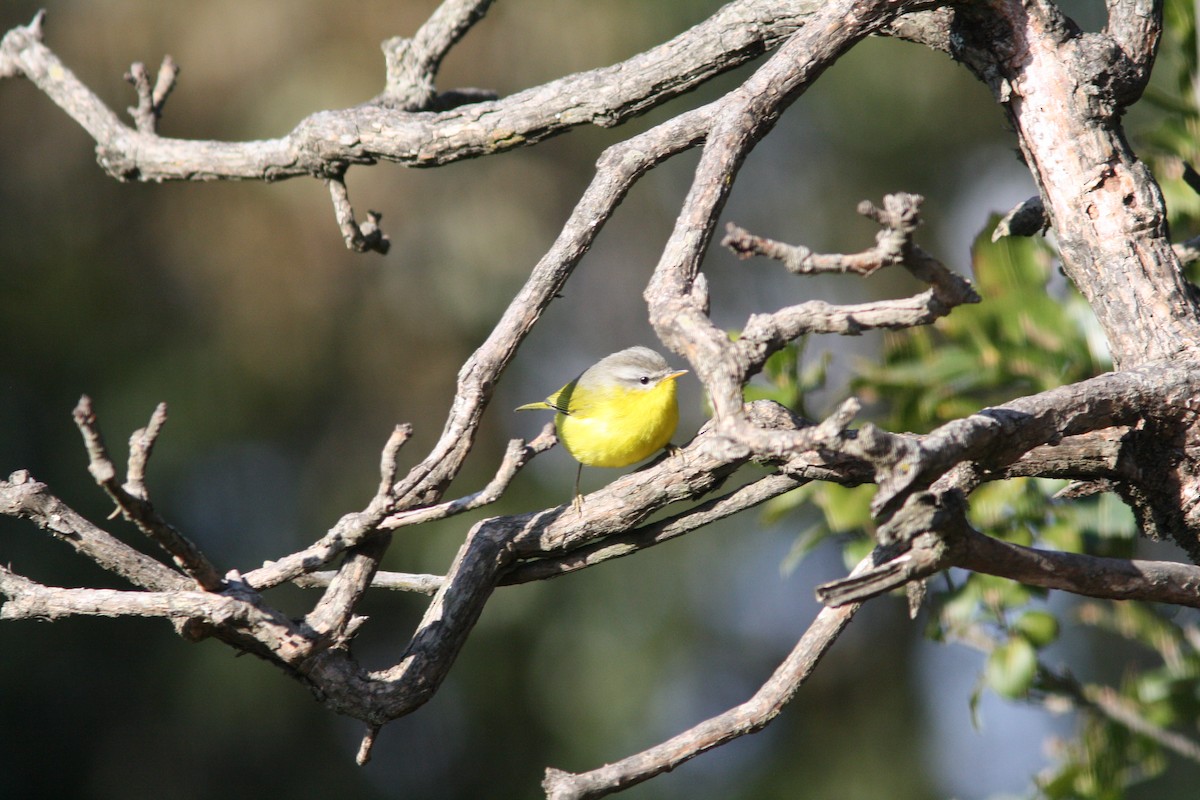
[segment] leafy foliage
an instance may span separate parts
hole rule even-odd
[[[933,587],[928,633],[935,640],[967,644],[985,655],[972,712],[985,689],[1007,699],[1079,711],[1077,737],[1054,747],[1057,763],[1034,779],[1035,796],[1055,800],[1116,800],[1130,787],[1161,775],[1172,752],[1200,761],[1200,746],[1175,731],[1196,732],[1200,714],[1200,628],[1173,620],[1157,608],[1137,603],[1080,602],[1048,605],[1048,593],[989,575],[952,573]],[[1040,239],[989,241],[995,218],[973,244],[974,277],[984,303],[959,309],[936,326],[887,334],[879,362],[862,366],[851,389],[870,406],[877,422],[890,430],[923,432],[1014,396],[1043,391],[1097,374],[1111,366],[1085,303],[1055,268],[1053,249]],[[986,484],[971,495],[971,522],[987,535],[1024,545],[1115,557],[1132,557],[1139,539],[1131,512],[1112,494],[1062,504],[1054,499],[1062,481],[1020,479]],[[873,525],[867,507],[874,488],[812,484],[778,501],[766,511],[774,520],[803,511],[817,520],[798,536],[787,567],[832,535],[841,541],[848,563],[856,562],[870,548]],[[1174,112],[1162,118],[1155,141],[1171,150],[1156,156],[1155,166],[1168,168],[1195,145],[1200,125],[1190,87],[1195,68],[1195,27],[1189,16],[1185,31],[1174,25],[1174,36],[1191,43],[1170,48],[1190,54],[1177,69],[1172,94],[1155,96],[1158,107]],[[1049,666],[1046,654],[1069,626],[1112,651],[1124,671],[1085,682]],[[779,354],[767,370],[769,388],[756,391],[802,412],[805,393],[823,384],[828,362],[804,367],[800,347]],[[1171,223],[1185,229],[1200,220],[1200,204],[1177,166],[1172,191],[1189,191],[1188,201],[1176,205]],[[1168,3],[1170,15],[1179,15],[1181,3]]]

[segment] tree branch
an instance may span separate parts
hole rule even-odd
[[[914,495],[879,531],[881,546],[872,554],[870,567],[860,566],[852,576],[818,586],[817,599],[833,607],[864,601],[951,566],[1006,578],[1031,586],[1068,591],[1085,596],[1121,600],[1140,600],[1200,608],[1200,567],[1180,563],[1119,559],[1049,551],[1005,542],[982,534],[968,524],[958,490],[943,493],[925,492]]]
[[[374,251],[382,255],[387,253],[390,247],[390,240],[378,226],[382,215],[375,211],[369,211],[366,222],[360,226],[356,221],[343,176],[337,176],[326,180],[332,199],[336,220],[348,248],[360,253]]]
[[[954,566],[1008,578],[1028,585],[1061,590],[1092,597],[1120,600],[1140,600],[1200,608],[1200,567],[1181,563],[1109,558],[1043,550],[1004,542],[970,529],[962,541],[953,549],[952,560]]]
[[[547,424],[538,436],[528,443],[519,439],[511,440],[495,476],[483,489],[465,497],[437,505],[399,512],[388,517],[379,524],[380,529],[391,530],[446,518],[491,504],[500,498],[518,472],[535,456],[555,445],[557,441],[554,422]]]
[[[157,591],[181,590],[193,585],[192,581],[158,561],[125,544],[91,523],[49,492],[45,484],[36,481],[23,469],[12,474],[7,481],[0,481],[0,512],[7,516],[28,519],[94,562],[102,568],[142,588]]]
[[[353,164],[371,164],[383,159],[411,166],[434,166],[533,144],[583,123],[612,127],[691,90],[703,82],[759,56],[809,19],[821,3],[810,0],[782,10],[774,0],[738,0],[674,39],[619,64],[574,75],[491,102],[481,102],[437,114],[405,112],[371,104],[313,114],[280,139],[234,143],[172,139],[129,129],[42,42],[41,14],[30,25],[11,29],[0,42],[0,77],[22,75],[30,80],[95,138],[101,167],[117,179],[149,181],[233,179],[279,180],[299,176],[330,176]],[[445,14],[453,23],[445,36],[426,25],[425,54],[411,57],[418,70],[436,67],[441,51],[466,30],[461,23],[486,4],[456,1]]]
[[[154,134],[167,98],[176,85],[179,69],[172,58],[168,54],[163,61],[152,89],[145,65],[136,61],[125,76],[126,81],[133,85],[138,98],[138,106],[127,109],[140,133]]]
[[[453,46],[464,37],[471,27],[485,16],[492,0],[444,0],[412,39],[394,37],[385,41],[382,46],[385,57],[387,78],[385,92],[375,101],[386,106],[411,111],[429,109],[436,97],[434,82],[442,60]]]
[[[131,493],[126,486],[117,484],[115,468],[107,453],[97,425],[90,398],[84,395],[80,400],[74,412],[74,419],[84,438],[90,460],[89,471],[96,481],[115,502],[122,515],[170,555],[175,564],[205,590],[215,592],[224,589],[224,581],[204,554],[189,540],[159,515],[147,498],[142,473],[155,437],[165,418],[165,406],[160,405],[153,416],[149,427],[136,433],[132,439],[140,444],[131,451],[130,462],[136,469],[131,481],[138,494]]]
[[[1008,114],[1056,232],[1064,270],[1088,301],[1106,335],[1117,368],[1194,356],[1200,342],[1200,312],[1167,237],[1166,211],[1162,195],[1147,166],[1135,157],[1116,121],[1126,104],[1135,99],[1147,79],[1161,25],[1161,3],[1144,4],[1112,0],[1112,16],[1104,34],[1082,34],[1053,4],[1005,2],[987,8],[966,4],[955,7],[955,31],[942,44],[987,83]]]
[[[741,736],[761,730],[777,716],[815,669],[819,662],[851,620],[860,606],[856,604],[822,610],[785,660],[759,690],[745,702],[645,751],[586,773],[574,774],[555,769],[547,769],[543,784],[548,800],[582,800],[601,797],[627,788],[674,768],[704,752]],[[856,570],[869,563],[865,560]]]

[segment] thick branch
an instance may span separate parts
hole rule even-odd
[[[1192,370],[1163,365],[1148,365],[1142,369],[1105,374],[1089,380],[1036,394],[947,423],[919,440],[887,434],[866,425],[856,441],[861,456],[875,463],[880,490],[872,504],[877,514],[894,505],[905,492],[929,486],[958,463],[969,461],[981,463],[985,469],[1000,470],[1039,445],[1058,442],[1064,437],[1117,426],[1137,424],[1142,418],[1162,415],[1165,424],[1178,427],[1193,422],[1184,400],[1197,390],[1198,377]]]
[[[241,143],[171,139],[139,132],[125,125],[41,42],[41,16],[30,26],[13,28],[0,43],[0,76],[23,75],[32,81],[96,140],[100,164],[113,176],[123,180],[281,179],[307,175],[327,176],[341,172],[346,165],[393,161],[410,166],[432,166],[529,145],[582,124],[614,126],[689,91],[713,77],[761,55],[802,24],[822,4],[812,0],[781,9],[775,0],[739,0],[672,40],[619,64],[571,76],[492,102],[477,103],[438,114],[406,112],[373,105],[313,114],[283,138]],[[451,25],[449,37],[431,36],[427,53],[435,55],[464,27]],[[441,57],[416,59],[430,68]],[[469,12],[480,3],[453,3]]]
[[[982,534],[969,525],[957,489],[943,493],[925,492],[913,496],[880,530],[882,546],[873,554],[870,568],[859,567],[851,576],[818,587],[817,598],[832,606],[860,602],[951,566],[1012,579],[1021,583],[1105,599],[1150,601],[1200,608],[1200,567],[1178,563],[1119,559],[1043,550],[1005,542]]]
[[[953,550],[952,560],[955,566],[1012,579],[1028,585],[1061,590],[1092,597],[1120,600],[1139,600],[1200,608],[1200,567],[1181,563],[1119,559],[1043,550],[1000,541],[969,529],[964,538]]]
[[[1108,28],[1101,34],[1082,33],[1051,4],[1006,0],[986,6],[960,5],[956,27],[944,42],[955,58],[963,61],[988,83],[1007,110],[1057,235],[1064,269],[1089,302],[1105,332],[1116,366],[1123,367],[1179,357],[1197,349],[1200,313],[1167,237],[1166,213],[1161,191],[1147,168],[1131,151],[1118,123],[1122,108],[1137,96],[1148,77],[1161,25],[1162,3],[1147,4],[1113,0]]]
[[[84,518],[48,491],[46,485],[36,481],[24,470],[10,476],[8,481],[0,481],[0,514],[30,520],[103,568],[144,589],[163,591],[184,589],[194,585],[185,576],[116,539]]]
[[[748,509],[803,485],[806,481],[784,475],[770,475],[720,497],[710,500],[684,512],[638,528],[628,533],[609,537],[600,542],[575,549],[565,555],[521,561],[512,567],[500,580],[501,585],[517,584],[560,576],[613,559],[633,554],[641,550],[670,540],[716,521]]]

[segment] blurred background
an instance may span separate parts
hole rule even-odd
[[[149,484],[159,508],[222,568],[247,570],[306,545],[373,494],[380,451],[394,423],[415,425],[401,465],[416,463],[441,431],[459,365],[482,340],[571,211],[602,148],[735,87],[744,69],[615,130],[581,129],[526,150],[422,172],[386,165],[348,173],[355,210],[379,209],[393,246],[387,257],[346,251],[321,182],[121,185],[99,171],[89,137],[25,80],[0,81],[0,474],[26,468],[75,509],[142,548],[92,483],[70,412],[82,393],[91,395],[115,456],[161,400],[171,415],[151,463]],[[212,642],[185,644],[162,621],[85,619],[0,624],[0,797],[167,797],[523,798],[536,796],[544,767],[582,771],[643,749],[749,697],[787,653],[817,612],[812,586],[844,573],[840,549],[831,543],[789,568],[803,514],[767,521],[755,512],[645,553],[551,582],[497,592],[442,689],[425,708],[384,728],[369,766],[353,765],[362,725],[333,715],[272,667]],[[982,658],[963,649],[926,642],[898,599],[870,603],[774,725],[622,795],[632,798],[989,798],[1027,794],[1030,775],[1048,762],[1045,742],[1072,722],[984,695],[974,727],[968,707]],[[874,40],[854,49],[796,104],[747,162],[722,220],[821,251],[858,251],[874,242],[874,226],[853,213],[857,202],[901,190],[927,196],[922,244],[959,272],[970,273],[970,244],[989,218],[1035,192],[987,89],[945,58],[904,43]],[[140,0],[47,3],[46,44],[115,111],[136,102],[122,76],[135,60],[154,70],[168,52],[183,69],[159,129],[166,136],[235,140],[280,137],[311,112],[365,102],[383,88],[382,39],[414,33],[436,2],[215,1],[187,7]],[[473,492],[489,479],[509,438],[534,435],[546,419],[510,409],[546,395],[604,354],[655,340],[640,296],[690,181],[694,152],[660,167],[636,186],[502,379],[472,458],[450,495]],[[573,72],[615,63],[673,36],[710,15],[720,3],[617,0],[501,1],[445,61],[438,87],[485,86],[504,95]],[[812,298],[848,302],[918,291],[906,275],[801,280],[713,247],[706,265],[717,323],[738,329],[749,314]],[[497,507],[399,535],[384,566],[393,570],[442,573],[476,518],[557,504],[568,498],[575,464],[558,449],[535,460]],[[0,562],[51,586],[122,586],[29,524],[0,517]],[[371,668],[394,662],[428,598],[372,594],[358,656]],[[830,358],[827,386],[805,401],[812,414],[827,412],[882,342],[873,336],[809,343],[810,355]],[[694,378],[683,378],[680,442],[704,421],[704,399]],[[13,0],[0,4],[0,31],[30,21],[40,4]],[[281,588],[267,597],[290,613],[302,614],[317,595]],[[1100,2],[1070,4],[1086,28],[1102,24]],[[1193,797],[1159,782],[1150,797]],[[585,490],[616,474],[586,469]]]

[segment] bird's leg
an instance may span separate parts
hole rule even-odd
[[[580,463],[577,468],[577,472],[574,485],[574,492],[572,502],[572,508],[578,513],[582,513],[582,497],[580,491],[580,481],[583,463]]]
[[[668,458],[672,458],[679,455],[684,461],[685,465],[687,463],[686,452],[683,447],[674,445],[673,443],[668,442],[664,448]]]

